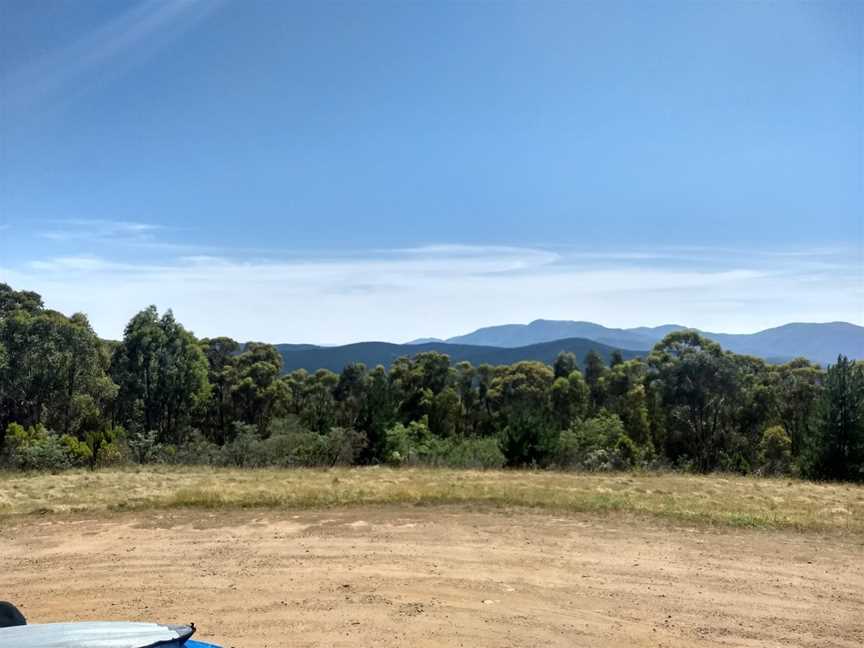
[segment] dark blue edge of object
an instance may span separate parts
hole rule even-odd
[[[221,648],[214,644],[205,643],[191,640],[187,640],[183,646],[185,648]]]

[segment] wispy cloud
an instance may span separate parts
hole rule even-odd
[[[448,336],[490,324],[533,320],[537,317],[592,320],[612,326],[652,325],[675,321],[709,330],[752,331],[790,321],[846,320],[863,323],[861,286],[856,274],[847,270],[811,272],[798,255],[781,255],[749,264],[742,254],[725,266],[691,264],[683,266],[634,257],[616,264],[532,247],[437,246],[276,259],[204,255],[185,256],[161,263],[129,263],[84,254],[36,260],[17,268],[0,268],[0,280],[41,292],[52,307],[67,311],[85,310],[101,335],[119,337],[128,318],[149,303],[173,308],[181,320],[200,335],[226,334],[244,340],[342,342],[370,339],[400,340],[427,335]]]
[[[70,273],[68,272],[89,273],[111,271],[111,272],[126,271],[138,271],[137,266],[107,261],[101,258],[93,256],[71,256],[67,257],[58,257],[47,260],[38,260],[29,262],[28,267],[33,270],[52,273],[57,272]]]
[[[98,69],[100,82],[107,78],[120,76],[133,66],[155,54],[173,39],[198,22],[221,4],[221,0],[188,0],[176,1],[148,0],[132,6],[114,18],[80,37],[76,42],[61,46],[28,65],[11,71],[4,80],[4,103],[8,107],[25,108],[42,101],[80,91],[88,85],[88,80]]]
[[[38,237],[58,241],[89,240],[114,240],[153,241],[156,233],[166,228],[159,225],[137,222],[104,220],[100,219],[69,219],[46,222],[47,229],[36,231]]]

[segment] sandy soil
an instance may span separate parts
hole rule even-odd
[[[0,597],[18,602],[31,621],[96,620],[196,621],[202,637],[233,647],[272,648],[291,646],[548,646],[586,647],[799,646],[860,648],[864,643],[864,550],[860,538],[799,533],[682,528],[620,517],[568,516],[521,512],[483,512],[444,508],[391,507],[312,512],[201,512],[135,513],[99,517],[65,516],[10,518],[0,521]]]

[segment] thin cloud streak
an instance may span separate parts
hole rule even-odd
[[[95,219],[69,219],[48,222],[52,229],[36,231],[36,236],[49,240],[60,241],[68,241],[79,240],[86,241],[113,240],[138,242],[154,240],[156,233],[167,228],[163,226],[148,223],[127,221],[115,221]]]
[[[195,24],[222,4],[221,0],[188,0],[173,2],[158,0],[148,0],[134,6],[70,44],[57,49],[28,65],[10,72],[4,79],[3,103],[8,108],[23,109],[58,96],[76,92],[87,86],[87,79],[100,69],[100,78],[119,76],[136,64],[155,54],[172,39]]]

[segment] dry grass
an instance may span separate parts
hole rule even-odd
[[[211,508],[249,508],[254,507],[299,508],[380,504],[463,504],[505,507],[528,507],[561,511],[649,515],[673,521],[728,526],[846,532],[864,537],[864,487],[840,484],[817,484],[795,480],[745,478],[721,475],[701,476],[674,474],[574,474],[549,472],[365,468],[321,470],[251,470],[192,468],[150,467],[143,469],[119,469],[94,472],[74,471],[55,475],[0,473],[0,515],[60,512],[81,512],[182,507]]]

